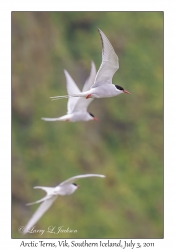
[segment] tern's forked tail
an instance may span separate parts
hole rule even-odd
[[[48,194],[52,193],[52,192],[54,188],[51,187],[37,186],[33,188],[37,189],[41,189],[44,190],[47,194],[45,197],[37,201],[30,203],[25,204],[28,206],[35,204],[40,203],[47,200],[51,198],[52,197]]]
[[[53,100],[52,101],[60,99],[68,98],[75,97],[80,97],[85,96],[81,94],[83,93],[78,93],[80,94],[75,94],[62,96],[49,97]]]
[[[53,100],[52,101],[60,99],[69,98],[69,95],[64,95],[66,96],[59,96],[49,97]]]

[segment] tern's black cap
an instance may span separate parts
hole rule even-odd
[[[88,113],[93,117],[95,116],[91,113]]]
[[[119,86],[120,85],[115,85],[116,88],[120,90],[124,90],[123,87]]]
[[[78,186],[76,183],[72,183],[73,185]]]

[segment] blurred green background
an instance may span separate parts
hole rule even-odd
[[[12,238],[163,238],[163,233],[163,12],[12,12]],[[83,123],[47,122],[42,121],[40,117],[58,117],[67,113],[67,100],[58,100],[51,103],[50,96],[67,94],[63,69],[67,70],[81,89],[89,74],[91,59],[96,63],[97,71],[101,63],[101,42],[97,27],[103,31],[110,41],[119,57],[120,67],[113,79],[113,83],[120,85],[129,91],[131,95],[123,94],[117,97],[94,100],[87,110],[99,118],[99,122],[92,121]],[[82,186],[72,196],[59,197],[53,205],[36,224],[36,229],[47,229],[50,225],[79,230],[78,233],[42,234],[29,234],[22,236],[18,231],[18,227],[26,224],[39,205],[27,206],[25,204],[41,198],[46,194],[41,190],[34,190],[32,186],[55,186],[73,175],[92,173],[107,175],[105,179],[95,178],[82,179],[76,182]]]

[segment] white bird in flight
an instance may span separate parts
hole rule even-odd
[[[115,73],[119,68],[119,59],[112,46],[105,34],[99,29],[98,30],[101,38],[102,44],[102,62],[100,67],[96,75],[94,83],[89,90],[85,91],[81,93],[76,92],[72,95],[70,96],[79,97],[85,97],[86,99],[91,98],[100,98],[111,97],[116,96],[122,93],[131,94],[122,87],[121,86],[112,84],[112,78]],[[66,98],[69,96],[56,96],[54,97],[50,97],[53,99],[57,99]]]
[[[67,114],[61,117],[55,118],[41,118],[42,120],[49,121],[68,121],[72,122],[93,120],[98,121],[98,119],[91,113],[87,112],[87,108],[93,99],[90,99],[86,100],[85,98],[81,97],[74,98],[74,97],[70,96],[75,93],[81,93],[81,92],[72,78],[66,70],[64,70],[65,75],[66,79],[66,84],[69,100],[68,98],[67,109]],[[88,91],[94,82],[96,74],[96,68],[94,62],[91,62],[91,70],[90,75],[87,80],[86,80],[82,91]]]
[[[80,175],[72,177],[61,183],[58,186],[54,187],[49,187],[37,186],[33,188],[45,190],[44,191],[48,194],[45,197],[35,202],[26,204],[27,205],[32,205],[38,203],[42,203],[38,208],[31,218],[27,224],[23,229],[23,234],[26,234],[35,224],[50,207],[56,199],[58,195],[64,196],[65,195],[69,195],[75,192],[77,188],[81,187],[75,183],[74,183],[77,179],[91,177],[99,177],[103,178],[105,177],[104,175],[96,174],[86,174],[84,175]]]

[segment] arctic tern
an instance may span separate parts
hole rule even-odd
[[[98,119],[91,113],[87,112],[87,108],[93,99],[90,99],[86,100],[86,99],[82,97],[77,97],[77,98],[70,96],[74,93],[81,93],[81,92],[72,78],[69,73],[65,70],[64,71],[66,79],[66,84],[69,100],[68,98],[67,109],[67,114],[61,117],[55,118],[42,118],[42,120],[49,121],[68,121],[72,122],[93,120],[98,121]],[[86,81],[83,87],[83,92],[88,91],[94,82],[96,74],[96,68],[94,62],[91,62],[91,70],[90,75]]]
[[[101,38],[102,46],[102,62],[100,67],[96,75],[94,83],[89,90],[81,92],[81,93],[76,92],[70,96],[79,97],[85,97],[86,99],[91,98],[103,98],[116,96],[122,93],[130,94],[129,92],[122,87],[121,86],[112,84],[112,80],[113,76],[115,73],[119,68],[119,59],[112,46],[105,34],[99,29],[98,30]],[[53,99],[57,99],[66,98],[69,96],[56,96],[54,97],[50,97]]]
[[[94,177],[99,177],[103,178],[105,177],[104,175],[96,174],[83,174],[85,175],[80,175],[72,177],[61,183],[57,186],[55,187],[51,187],[37,186],[33,188],[37,189],[41,189],[44,190],[47,194],[45,197],[35,202],[26,204],[27,205],[31,205],[43,202],[42,203],[35,212],[23,230],[23,234],[26,234],[35,224],[50,207],[57,198],[58,195],[64,196],[65,195],[69,195],[75,192],[77,188],[81,187],[75,183],[76,180],[81,178]]]

